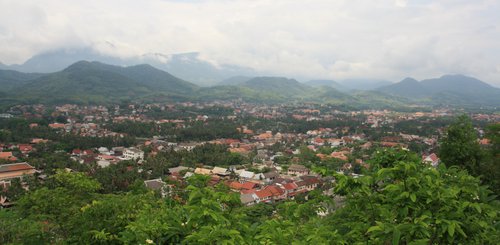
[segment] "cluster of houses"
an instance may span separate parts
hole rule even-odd
[[[99,166],[104,167],[114,164],[120,161],[128,160],[132,160],[140,162],[144,161],[144,151],[141,150],[135,147],[131,147],[127,148],[123,147],[115,147],[111,148],[111,150],[105,147],[100,147],[95,151],[90,149],[86,150],[74,149],[71,153],[71,157],[72,159],[81,163],[87,163],[95,161]]]
[[[181,166],[169,169],[170,175],[168,179],[178,181],[190,177],[196,174],[210,176],[208,184],[212,186],[219,183],[223,183],[229,187],[231,191],[240,193],[240,199],[243,205],[249,206],[258,203],[269,203],[289,199],[293,199],[296,195],[308,192],[317,189],[322,182],[320,176],[311,174],[310,170],[303,165],[291,164],[286,171],[280,171],[276,169],[263,173],[256,173],[243,169],[237,169],[233,166],[228,168],[218,167],[198,167],[193,170],[187,167]],[[163,196],[170,195],[169,191],[173,188],[160,179],[153,179],[144,181],[145,186],[150,189],[160,191]]]

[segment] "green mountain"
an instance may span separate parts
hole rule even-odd
[[[226,99],[243,99],[247,101],[262,102],[286,102],[295,99],[302,99],[308,96],[308,94],[314,90],[313,88],[300,83],[295,80],[282,77],[256,77],[252,78],[244,77],[235,77],[221,82],[221,85],[210,87],[200,89],[197,95],[198,98],[203,100]]]
[[[247,81],[252,79],[254,77],[242,76],[235,76],[226,79],[217,84],[218,85],[238,85],[243,83]]]
[[[0,70],[0,91],[8,91],[18,86],[21,86],[27,83],[31,80],[35,79],[43,75],[44,74],[36,73],[24,73],[12,70]]]
[[[290,79],[282,77],[256,77],[249,80],[239,84],[239,86],[261,92],[270,92],[275,94],[279,96],[292,97],[304,97],[307,93],[307,92],[312,90],[312,88],[299,82],[294,79]]]
[[[202,88],[149,65],[139,65],[124,67],[95,62],[80,61],[59,72],[44,74],[31,74],[12,71],[0,70],[0,103],[4,104],[31,103],[46,103],[50,104],[71,103],[97,104],[104,103],[116,103],[122,101],[139,101],[154,102],[188,100],[214,100],[241,99],[254,102],[282,103],[296,101],[326,103],[359,107],[386,108],[403,107],[414,104],[476,106],[489,105],[498,106],[500,102],[500,90],[476,79],[458,75],[450,75],[439,78],[426,80],[419,82],[409,77],[398,83],[383,87],[376,91],[352,91],[348,94],[337,90],[333,81],[320,80],[308,82],[311,86],[301,83],[296,80],[282,77],[236,77],[226,82],[231,85],[222,85]]]
[[[311,80],[304,83],[307,85],[313,87],[322,87],[324,86],[336,89],[337,90],[343,92],[348,92],[350,89],[333,80]]]
[[[109,65],[97,62],[80,61],[59,72],[52,73],[42,76],[12,90],[17,99],[30,102],[55,103],[99,103],[114,102],[122,100],[154,100],[177,99],[190,96],[199,88],[196,85],[189,83],[148,65],[142,65],[127,67],[122,67]]]
[[[347,79],[342,81],[341,80],[341,85],[350,90],[361,90],[363,91],[374,90],[380,87],[386,86],[392,84],[392,82],[384,80],[364,79]]]
[[[380,88],[377,90],[385,93],[403,97],[410,99],[414,101],[429,104],[471,106],[496,106],[500,105],[500,89],[494,87],[475,78],[459,75],[445,75],[439,78],[428,79],[418,82],[413,79],[405,79],[398,83]]]
[[[380,87],[382,88],[377,89],[377,91],[385,92],[385,93],[411,98],[422,98],[428,95],[430,91],[422,84],[420,83],[416,80],[412,78],[406,78],[404,79],[398,83],[386,86]]]

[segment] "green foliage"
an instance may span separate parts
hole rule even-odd
[[[491,141],[490,145],[486,146],[485,153],[485,158],[483,163],[481,167],[481,173],[485,184],[489,185],[498,197],[500,197],[500,124],[499,123],[495,124],[492,124],[487,127],[486,136],[484,137]]]
[[[30,191],[22,196],[15,207],[9,210],[0,210],[0,244],[32,243],[113,244],[336,244],[494,244],[499,238],[500,207],[487,188],[481,185],[479,179],[456,167],[436,169],[420,162],[419,157],[409,151],[393,149],[376,152],[370,163],[373,167],[358,178],[334,174],[336,179],[335,193],[342,196],[343,202],[337,204],[332,197],[323,195],[321,190],[313,191],[294,200],[245,207],[241,205],[238,193],[232,193],[224,184],[213,187],[206,186],[210,177],[197,174],[187,180],[187,187],[179,188],[162,199],[150,191],[145,191],[139,175],[131,179],[133,191],[119,194],[102,194],[98,181],[79,173],[57,172],[44,186]],[[125,173],[110,172],[100,178],[101,183],[105,179]],[[325,213],[325,218],[317,214],[321,211]],[[116,169],[127,169],[125,164]]]
[[[343,224],[338,228],[347,240],[353,242],[362,240],[372,243],[391,243],[395,244],[415,242],[434,243],[494,243],[499,235],[496,225],[499,219],[499,204],[490,196],[491,192],[485,187],[480,185],[479,179],[469,175],[464,171],[453,167],[448,169],[444,166],[438,169],[433,168],[416,160],[411,152],[401,151],[386,156],[384,151],[374,159],[382,159],[385,166],[368,175],[356,179],[339,175],[336,191],[347,196],[345,207],[339,210],[334,219]]]
[[[449,126],[446,131],[446,134],[440,143],[439,155],[443,163],[447,166],[460,166],[469,171],[473,175],[477,176],[481,173],[480,165],[483,155],[480,147],[477,141],[477,134],[472,125],[471,119],[464,114],[456,119],[456,121]]]

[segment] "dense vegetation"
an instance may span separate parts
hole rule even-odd
[[[208,244],[218,243],[235,244],[259,244],[324,243],[343,244],[364,243],[441,244],[445,243],[492,244],[499,239],[499,206],[486,187],[481,186],[478,179],[455,167],[435,169],[419,162],[420,158],[409,152],[400,150],[387,150],[374,155],[371,162],[372,168],[366,171],[364,176],[357,178],[334,174],[336,180],[335,195],[342,198],[327,197],[318,192],[311,192],[307,200],[299,198],[293,201],[242,207],[237,194],[231,192],[224,186],[207,187],[207,177],[195,176],[188,179],[187,186],[176,185],[169,191],[170,195],[163,199],[139,185],[131,185],[127,192],[105,194],[102,183],[81,173],[58,172],[44,183],[22,196],[14,208],[0,211],[0,243],[60,243],[149,244],[191,243]],[[317,216],[321,210],[326,216]]]
[[[389,108],[410,109],[412,103],[431,105],[450,105],[471,106],[475,108],[483,106],[493,107],[499,104],[500,90],[473,78],[461,76],[444,76],[438,79],[432,79],[420,82],[414,81],[405,81],[382,88],[378,91],[354,91],[347,93],[341,92],[331,86],[312,87],[294,80],[280,77],[254,77],[242,82],[232,84],[202,88],[149,65],[139,65],[127,67],[121,67],[95,62],[80,61],[59,72],[44,74],[29,74],[11,71],[0,70],[0,93],[5,93],[0,102],[2,104],[28,103],[26,102],[59,104],[66,103],[93,104],[98,103],[117,103],[128,100],[143,102],[148,101],[162,102],[169,101],[203,100],[202,101],[240,99],[252,102],[279,103],[298,101],[325,103],[360,108]]]

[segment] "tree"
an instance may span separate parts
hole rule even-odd
[[[490,139],[490,144],[486,148],[486,158],[482,167],[482,177],[485,184],[489,185],[492,190],[493,190],[499,199],[500,195],[500,124],[496,123],[488,126],[486,132],[485,138]]]
[[[485,186],[481,186],[479,179],[456,167],[447,168],[443,166],[437,169],[413,159],[419,159],[413,153],[402,150],[387,150],[387,152],[379,152],[375,158],[385,160],[378,163],[384,165],[363,177],[355,178],[336,174],[337,181],[336,192],[346,195],[346,205],[330,217],[337,226],[339,232],[350,243],[363,242],[378,244],[397,244],[420,243],[425,244],[462,243],[475,244],[496,243],[500,235],[498,230],[499,210],[498,202],[493,199],[490,191]],[[391,157],[382,157],[388,153]]]
[[[446,129],[446,134],[440,143],[439,156],[444,164],[449,167],[452,166],[458,166],[467,170],[475,176],[479,176],[481,173],[481,168],[480,164],[483,159],[482,151],[478,142],[477,134],[474,129],[471,121],[469,117],[465,115],[461,115]]]

